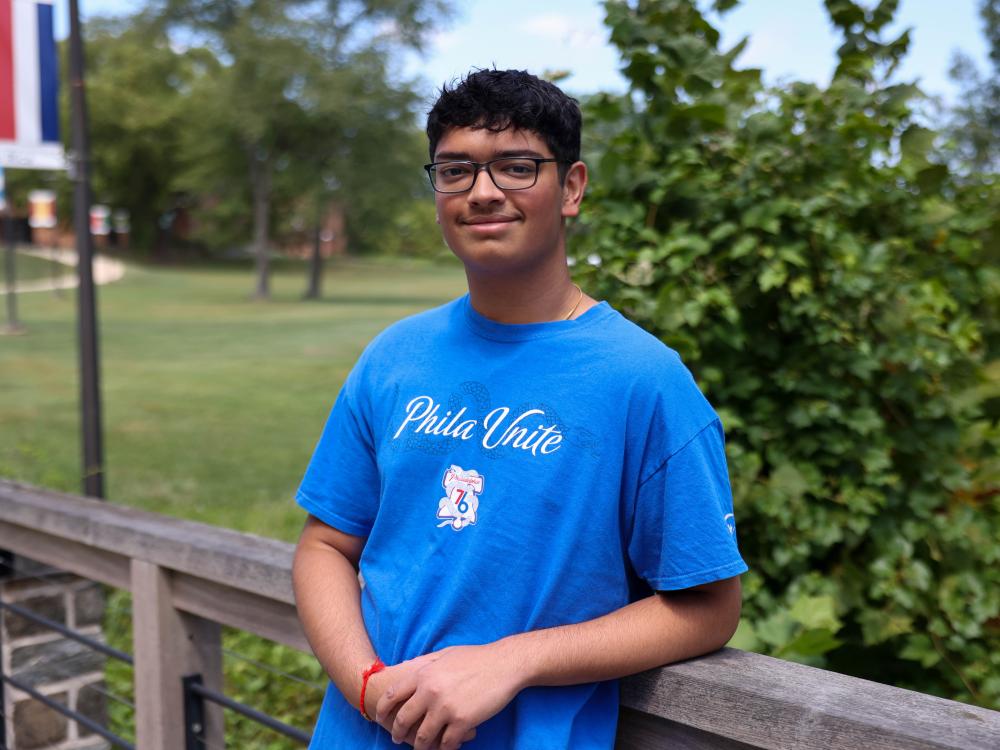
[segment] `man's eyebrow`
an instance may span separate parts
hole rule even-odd
[[[551,158],[531,149],[512,149],[493,153],[492,159],[501,158],[527,157],[536,158]],[[436,154],[435,161],[455,160],[472,161],[470,154],[463,152],[452,152],[440,152]]]

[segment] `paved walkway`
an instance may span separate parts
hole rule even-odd
[[[17,283],[15,289],[17,293],[37,292],[76,288],[79,284],[76,272],[68,272],[62,275],[47,279],[34,279]],[[95,284],[102,285],[120,280],[125,274],[125,264],[119,260],[95,254],[93,261],[93,275]],[[19,250],[20,253],[41,258],[73,268],[77,265],[77,254],[75,250],[52,249],[39,249],[37,250]],[[8,291],[5,284],[0,286],[0,296],[6,295]]]

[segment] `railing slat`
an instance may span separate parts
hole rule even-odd
[[[1,488],[0,488],[0,522],[0,547],[22,556],[65,570],[71,571],[80,576],[123,589],[129,589],[129,557],[79,543],[71,539],[56,537],[29,527],[8,523]]]
[[[58,538],[77,542],[85,546],[151,562],[169,569],[184,572],[291,604],[294,603],[290,577],[292,547],[279,541],[82,497],[40,489],[0,479],[0,520]]]
[[[997,750],[1000,746],[1000,713],[903,689],[760,655],[727,648],[710,655],[646,672],[623,681],[623,705],[760,748],[807,750],[942,750]]]
[[[172,583],[173,602],[175,607],[213,621],[249,632],[308,653],[311,651],[293,605],[225,586],[194,576],[179,573],[174,575]]]
[[[622,707],[619,717],[619,729],[614,750],[648,750],[652,748],[669,748],[669,750],[755,750],[754,746],[731,740],[659,717]]]
[[[180,612],[173,607],[169,572],[144,560],[132,560],[132,573],[134,659],[137,747],[147,750],[177,750],[185,745],[185,728],[182,678],[190,674],[201,674],[206,685],[222,690],[221,630],[219,624]],[[224,747],[223,711],[220,707],[206,707],[206,740],[209,747]]]

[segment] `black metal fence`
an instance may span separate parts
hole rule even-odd
[[[210,702],[241,715],[298,743],[308,745],[311,735],[205,686],[200,674],[184,676],[178,688],[182,691],[184,706],[186,750],[200,750],[206,746],[205,727],[205,703]],[[25,681],[4,672],[2,659],[0,659],[0,750],[16,750],[7,746],[8,721],[12,719],[5,712],[5,685],[27,695],[104,739],[116,748],[135,750],[135,746],[93,719],[46,695]],[[110,658],[123,662],[134,668],[134,658],[127,653],[15,603],[7,602],[0,595],[0,613],[7,612],[27,620],[79,643]],[[0,550],[0,580],[9,575],[19,573],[10,554]],[[0,639],[3,630],[0,626]]]

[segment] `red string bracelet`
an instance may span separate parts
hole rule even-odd
[[[374,721],[367,713],[365,707],[365,698],[368,681],[371,676],[385,669],[385,665],[380,658],[376,658],[375,662],[367,669],[362,672],[362,683],[360,695],[360,711],[363,717],[369,721]]]

